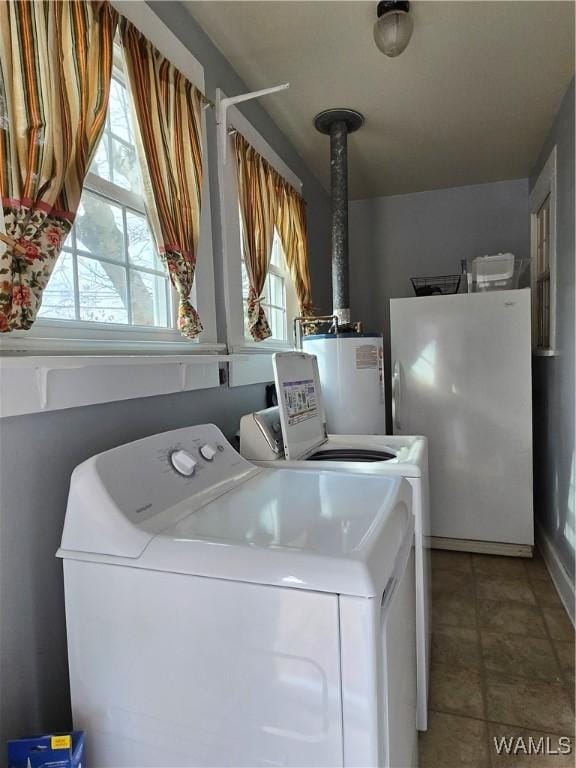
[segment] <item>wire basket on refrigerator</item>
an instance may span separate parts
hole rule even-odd
[[[461,274],[451,275],[428,277],[414,277],[410,279],[416,296],[424,296],[439,295],[454,294],[458,292],[460,286]]]

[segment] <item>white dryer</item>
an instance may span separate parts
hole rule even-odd
[[[414,552],[410,485],[400,477],[359,477],[337,472],[272,471],[256,467],[242,458],[213,424],[166,432],[110,450],[81,464],[73,473],[60,555],[63,559],[73,723],[87,732],[87,761],[102,768],[221,766],[377,766],[405,768],[417,765]]]
[[[240,453],[258,466],[280,469],[330,470],[366,476],[402,476],[412,485],[415,523],[416,590],[418,675],[418,730],[427,731],[431,627],[430,616],[431,588],[429,491],[427,438],[422,436],[368,435],[329,435],[326,431],[322,393],[316,357],[302,352],[277,353],[274,357],[275,377],[279,406],[245,415],[240,423]],[[355,408],[352,401],[348,407]]]

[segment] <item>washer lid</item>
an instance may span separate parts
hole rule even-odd
[[[326,441],[327,437],[320,381],[316,356],[301,352],[286,352],[273,355],[273,365],[286,458],[294,460],[302,459]]]
[[[380,595],[393,571],[398,550],[407,535],[412,535],[411,490],[407,481],[399,477],[357,476],[348,473],[292,470],[263,470],[217,498],[168,526],[154,537],[135,565],[143,568],[238,581],[369,597]]]

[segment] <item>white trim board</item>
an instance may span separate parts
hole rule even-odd
[[[537,542],[546,566],[563,605],[573,625],[576,627],[576,597],[575,586],[558,557],[552,543],[546,534],[541,524],[536,521]]]
[[[229,387],[245,386],[253,384],[274,382],[274,375],[272,363],[272,354],[254,353],[256,354],[249,354],[231,355],[229,361]]]
[[[430,547],[433,549],[467,552],[478,554],[490,554],[515,557],[524,557],[528,558],[532,557],[533,546],[529,545],[473,540],[469,540],[439,537],[430,537]]]
[[[0,362],[0,418],[91,405],[102,403],[216,387],[220,386],[219,366],[230,358],[226,355],[206,355],[63,356],[7,357]]]

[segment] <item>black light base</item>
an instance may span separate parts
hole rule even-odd
[[[394,10],[401,11],[408,13],[410,8],[410,2],[407,0],[379,0],[377,7],[377,17],[379,18],[386,13]]]

